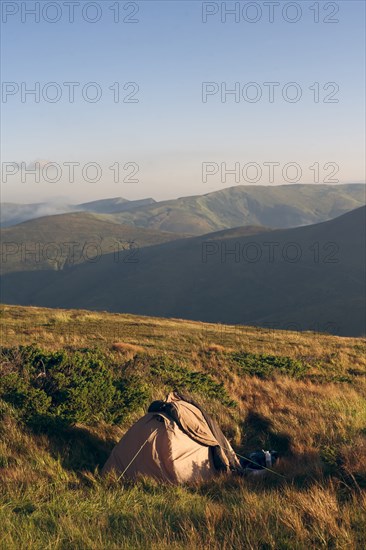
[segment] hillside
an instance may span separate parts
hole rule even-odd
[[[106,220],[148,228],[154,230],[196,235],[242,226],[257,225],[275,228],[285,228],[311,224],[327,220],[365,204],[365,184],[327,185],[304,185],[296,184],[275,186],[236,186],[205,194],[157,202],[150,198],[132,201],[119,197],[72,205],[47,203],[25,205],[9,203],[2,203],[1,225],[5,227],[17,224],[27,220],[54,214],[85,211],[104,215]]]
[[[177,234],[144,229],[107,221],[97,214],[85,212],[62,214],[39,218],[6,228],[0,229],[3,256],[1,266],[1,273],[31,270],[60,270],[86,261],[92,262],[102,254],[120,253],[131,248],[140,248],[177,239]]]
[[[201,549],[276,549],[334,548],[356,550],[363,548],[366,519],[366,411],[365,407],[366,387],[365,340],[296,332],[92,312],[3,306],[0,317],[3,345],[0,358],[0,547],[8,550],[51,547],[98,550],[102,548]],[[243,455],[255,449],[274,448],[281,454],[274,473],[261,478],[223,476],[202,485],[175,487],[146,479],[135,482],[101,478],[99,472],[115,442],[144,411],[152,400],[162,398],[174,387],[190,393],[216,418],[237,452]]]
[[[149,198],[138,200],[133,200],[133,201],[118,197],[117,198],[105,199],[83,203],[76,205],[75,208],[77,210],[84,211],[88,211],[96,213],[103,213],[108,214],[116,212],[120,212],[137,208],[148,205],[154,204],[156,202],[153,198]]]
[[[132,201],[119,197],[106,199],[77,204],[65,204],[53,203],[52,201],[40,203],[26,204],[9,203],[7,202],[1,203],[1,217],[0,226],[7,227],[15,225],[36,218],[65,213],[80,212],[88,212],[104,214],[108,214],[116,212],[120,212],[154,203],[154,199],[150,198]]]
[[[258,234],[247,236],[246,229],[226,233],[185,239],[140,249],[135,262],[116,261],[114,255],[104,255],[98,262],[85,264],[61,272],[15,273],[4,276],[2,280],[3,291],[2,300],[7,303],[53,307],[73,307],[169,317],[177,317],[204,321],[246,324],[303,330],[316,330],[342,335],[365,335],[365,267],[364,260],[365,238],[365,206],[324,223],[291,229],[270,231],[260,228]]]
[[[312,224],[333,218],[365,204],[365,184],[333,185],[297,185],[267,186],[236,186],[199,196],[185,197],[173,200],[159,202],[127,212],[113,215],[120,222],[162,231],[167,231],[197,235],[240,226],[256,225],[277,228],[286,228]]]

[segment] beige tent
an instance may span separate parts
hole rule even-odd
[[[228,471],[241,467],[234,452],[218,426],[197,403],[176,393],[170,393],[166,401],[153,402],[149,409],[149,412],[130,428],[113,450],[103,469],[103,474],[115,470],[117,475],[127,478],[134,478],[138,475],[144,475],[175,483],[193,482],[210,479],[220,471]]]

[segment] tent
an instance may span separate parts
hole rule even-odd
[[[165,401],[156,401],[151,404],[147,413],[129,429],[113,450],[103,469],[103,475],[114,470],[117,475],[132,479],[139,475],[149,476],[159,480],[167,481],[173,483],[195,482],[209,479],[215,476],[218,472],[240,469],[240,464],[232,448],[215,421],[194,401],[177,393],[170,393]]]

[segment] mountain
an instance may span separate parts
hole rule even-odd
[[[47,203],[31,205],[17,205],[6,203],[2,205],[2,226],[14,225],[26,220],[56,213],[82,211],[103,214],[106,220],[155,230],[196,235],[242,226],[257,225],[278,228],[294,227],[312,224],[330,219],[361,206],[365,203],[365,184],[331,185],[304,185],[297,184],[277,186],[237,186],[206,194],[156,202],[152,198],[132,201],[121,198],[106,199],[75,205],[54,205]]]
[[[104,214],[109,214],[117,212],[121,212],[155,203],[154,199],[150,198],[131,201],[120,197],[105,199],[89,202],[73,205],[48,202],[29,204],[1,203],[1,226],[6,227],[18,224],[31,219],[52,215],[82,211]]]
[[[139,200],[135,200],[131,201],[120,197],[116,198],[99,200],[85,203],[79,204],[75,206],[75,210],[88,211],[96,213],[103,213],[107,214],[126,211],[144,206],[155,204],[156,202],[153,198],[148,198]]]
[[[63,214],[39,218],[6,228],[0,229],[2,248],[1,273],[28,270],[40,270],[49,269],[58,270],[86,261],[90,261],[102,254],[115,253],[132,248],[140,248],[177,239],[178,235],[174,233],[160,232],[106,221],[99,215],[86,212]]]
[[[234,323],[306,330],[328,331],[343,335],[363,335],[365,331],[364,307],[365,303],[364,281],[365,206],[326,222],[298,228],[272,231],[264,230],[249,236],[237,229],[234,238],[229,230],[226,239],[223,233],[179,240],[141,249],[133,260],[116,258],[113,254],[102,256],[98,262],[75,266],[62,272],[14,273],[3,277],[3,302],[16,304],[82,308],[168,317],[175,317],[212,322]]]
[[[160,202],[126,212],[115,214],[115,219],[123,223],[160,230],[198,235],[239,226],[258,225],[279,228],[296,227],[328,220],[365,204],[365,184],[332,185],[297,185],[267,186],[237,186],[199,196],[185,197],[173,200]]]

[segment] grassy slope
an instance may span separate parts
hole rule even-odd
[[[1,315],[4,345],[10,346],[35,342],[47,349],[78,348],[98,346],[124,369],[133,368],[136,374],[158,356],[164,355],[192,370],[208,374],[221,383],[239,406],[233,409],[197,393],[198,397],[216,417],[236,448],[243,452],[271,444],[284,454],[276,470],[286,474],[286,479],[271,475],[264,480],[221,478],[206,485],[176,488],[146,480],[133,484],[100,479],[96,468],[113,444],[144,410],[137,410],[118,426],[100,424],[70,428],[60,439],[49,434],[37,435],[23,428],[6,404],[0,427],[0,548],[88,548],[98,550],[102,548],[202,548],[295,549],[316,548],[362,549],[366,527],[366,415],[365,340],[335,337],[312,333],[297,333],[102,313],[4,306]],[[229,356],[236,351],[288,356],[308,364],[307,374],[299,379],[277,374],[265,379],[239,373],[230,367]],[[168,388],[158,376],[151,384],[151,397],[161,398]]]

